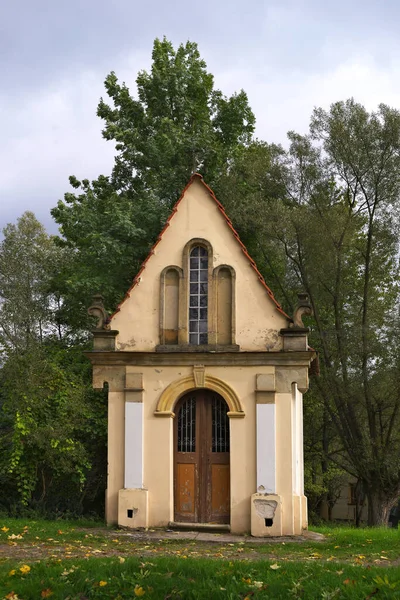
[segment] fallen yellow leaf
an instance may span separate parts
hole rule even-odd
[[[23,565],[19,570],[20,570],[22,574],[26,574],[30,572],[31,568],[27,565]]]
[[[140,597],[144,596],[146,592],[145,591],[142,587],[137,584],[134,589],[134,592],[135,596]]]
[[[276,563],[272,564],[274,565],[270,565],[270,569],[275,570],[279,569],[281,567]]]

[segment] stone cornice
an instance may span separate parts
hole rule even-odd
[[[98,351],[86,352],[85,354],[92,364],[98,366],[102,365],[115,366],[129,365],[140,366],[172,366],[193,365],[194,361],[206,366],[260,366],[267,365],[287,367],[300,366],[308,367],[317,354],[313,350],[307,351],[275,352],[209,352],[205,353],[179,352],[170,353],[162,352]]]

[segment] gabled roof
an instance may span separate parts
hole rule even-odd
[[[139,281],[140,277],[144,270],[148,261],[153,254],[155,249],[160,242],[164,233],[169,226],[172,219],[177,211],[186,191],[195,180],[198,180],[205,188],[214,202],[215,202],[219,210],[240,246],[242,251],[248,260],[251,266],[256,273],[259,280],[265,289],[268,295],[275,305],[278,311],[290,321],[292,320],[283,310],[271,291],[257,267],[255,262],[250,256],[244,244],[240,239],[239,235],[233,226],[231,221],[227,215],[222,204],[217,199],[213,191],[204,181],[202,175],[195,173],[191,177],[182,192],[180,197],[174,206],[165,224],[156,241],[150,250],[148,255],[141,266],[133,281],[131,286],[114,312],[109,318],[110,320],[120,310],[123,303],[130,297],[130,293]]]

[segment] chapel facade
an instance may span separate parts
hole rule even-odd
[[[108,480],[106,494],[106,522],[134,528],[173,526],[199,527],[212,525],[236,533],[250,532],[255,536],[297,535],[307,527],[307,502],[304,496],[302,398],[308,387],[308,371],[315,354],[307,342],[307,330],[300,319],[303,313],[311,314],[304,296],[293,319],[286,315],[261,276],[220,203],[199,174],[191,178],[128,292],[112,316],[107,318],[99,296],[88,311],[100,319],[94,334],[94,350],[87,354],[93,364],[93,386],[98,389],[108,383]]]

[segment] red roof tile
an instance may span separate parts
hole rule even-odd
[[[239,235],[233,226],[231,221],[227,215],[222,204],[217,199],[213,191],[204,181],[202,175],[196,173],[191,176],[189,181],[182,192],[181,196],[175,204],[167,220],[165,225],[140,268],[139,271],[135,277],[131,286],[114,312],[109,318],[109,320],[118,312],[125,301],[129,297],[132,290],[137,284],[142,273],[149,259],[153,254],[156,247],[160,242],[164,233],[169,226],[171,220],[177,211],[178,207],[184,196],[186,191],[196,178],[207,190],[211,197],[215,202],[219,210],[232,232],[237,241],[240,245],[243,252],[256,273],[259,280],[276,306],[277,310],[290,321],[293,321],[284,311],[275,298],[271,290],[267,285],[263,277],[259,271],[254,260],[250,256],[244,244],[240,239]]]

